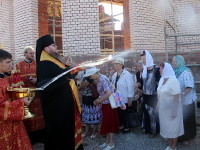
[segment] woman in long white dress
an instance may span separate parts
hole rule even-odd
[[[177,80],[173,69],[171,65],[167,63],[163,63],[160,67],[161,78],[159,84],[157,91],[158,91],[158,106],[160,125],[160,135],[165,138],[169,139],[169,146],[164,150],[176,150],[176,148],[178,137],[184,134],[183,122],[182,107],[180,96],[181,91],[180,90],[180,84],[178,80]]]

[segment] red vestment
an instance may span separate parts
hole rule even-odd
[[[39,95],[38,97],[37,93],[34,99],[29,106],[30,112],[34,114],[36,116],[32,118],[24,120],[24,124],[28,132],[29,131],[34,131],[45,128],[44,127],[44,120],[41,105]],[[23,87],[34,88],[36,87],[35,84],[31,83],[30,81],[30,77],[36,78],[36,62],[35,60],[30,63],[28,63],[24,61],[19,62],[16,66],[16,69],[19,73],[21,78],[24,83]]]
[[[24,114],[24,103],[22,99],[11,101],[11,99],[8,92],[7,91],[7,87],[9,87],[10,86],[7,79],[5,78],[0,78],[0,150],[32,150],[32,147],[22,120],[23,120]]]

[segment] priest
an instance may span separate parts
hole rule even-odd
[[[47,137],[45,145],[45,150],[81,150],[83,149],[81,133],[81,126],[82,128],[80,115],[81,111],[77,88],[73,79],[75,75],[80,69],[75,69],[75,70],[67,74],[56,81],[43,90],[39,92],[40,94],[41,101],[44,117],[45,123],[45,127],[47,131]],[[37,40],[36,52],[37,74],[37,87],[41,87],[43,85],[51,79],[64,72],[71,68],[69,66],[69,59],[64,63],[65,59],[58,53],[57,47],[52,39],[51,35],[45,35]]]
[[[20,84],[21,82],[16,82],[18,83],[12,82],[12,85],[13,87],[20,86],[28,88],[35,88],[37,79],[36,78],[36,62],[34,59],[35,54],[35,50],[30,46],[28,46],[24,48],[24,60],[19,62],[16,66],[16,71],[12,76],[13,81],[19,81],[17,80],[13,80],[17,78],[17,75],[21,78],[22,82],[22,84]],[[31,98],[31,103],[29,106],[30,112],[34,114],[35,116],[32,118],[24,120],[24,124],[28,133],[30,139],[33,145],[34,144],[38,142],[44,142],[45,133],[44,128],[44,120],[42,112],[40,100],[38,94],[36,94],[36,96]]]

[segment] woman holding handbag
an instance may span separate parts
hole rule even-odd
[[[127,106],[127,108],[123,110],[124,109],[118,108],[119,117],[120,121],[120,129],[122,129],[124,133],[130,131],[131,124],[129,120],[129,107],[133,106],[132,105],[132,101],[134,94],[134,85],[133,78],[132,74],[125,69],[124,68],[124,59],[121,57],[117,57],[113,62],[114,67],[115,71],[116,71],[112,77],[112,83],[114,86],[116,91],[120,92],[123,96],[124,102]]]
[[[95,81],[87,77],[86,78],[82,77],[84,76],[84,72],[82,71],[80,72],[79,72],[76,78],[80,81],[81,81],[81,85],[79,86],[79,90],[81,90],[82,96],[82,121],[86,126],[86,131],[82,135],[83,138],[89,135],[90,135],[89,130],[90,126],[93,126],[93,130],[92,132],[91,139],[95,139],[97,135],[97,130],[98,124],[100,124],[102,120],[102,117],[101,106],[96,106],[95,107],[94,102],[99,96],[99,95],[97,91],[97,86]]]
[[[119,131],[119,124],[118,113],[117,109],[112,109],[109,101],[109,97],[113,91],[111,84],[106,76],[99,73],[99,69],[96,68],[96,67],[92,67],[94,68],[87,69],[85,75],[84,73],[84,77],[91,77],[89,78],[97,81],[97,91],[98,91],[100,96],[99,97],[98,99],[94,101],[94,104],[97,106],[102,105],[102,122],[101,127],[100,134],[106,134],[107,136],[106,142],[99,147],[104,148],[104,150],[110,150],[114,148],[115,146],[113,139],[115,133]]]

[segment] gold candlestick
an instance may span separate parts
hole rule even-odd
[[[30,100],[30,97],[34,97],[35,95],[35,93],[36,89],[32,88],[21,88],[23,87],[18,88],[8,87],[7,90],[9,92],[11,92],[11,96],[12,100],[19,99],[23,98],[28,97],[28,100]],[[30,112],[28,107],[26,106],[24,106],[24,119],[29,119],[35,117],[33,116],[35,115]]]

